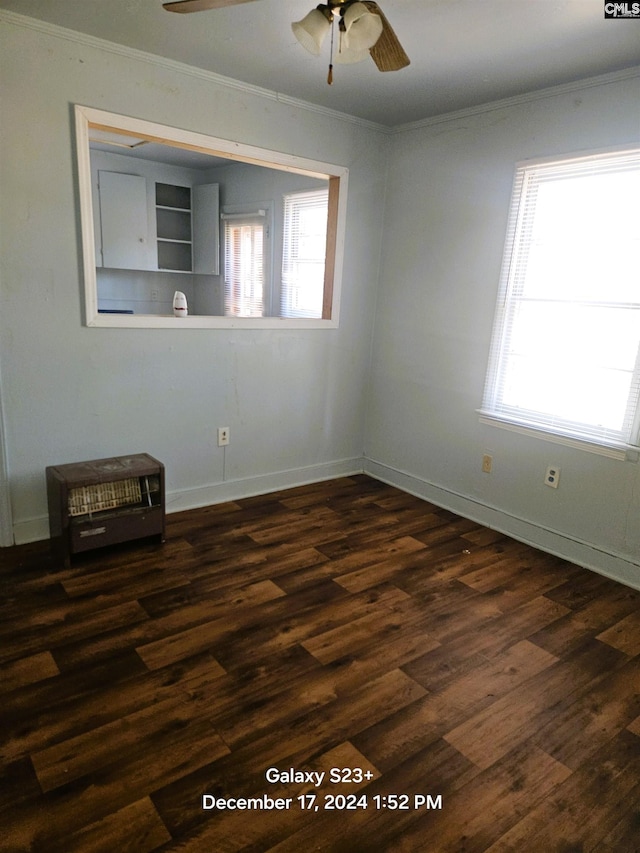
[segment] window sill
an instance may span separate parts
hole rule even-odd
[[[523,424],[502,418],[482,410],[478,410],[480,423],[514,432],[558,444],[623,461],[638,462],[640,452],[640,448],[625,444],[615,445],[599,444]]]
[[[338,320],[326,319],[286,318],[268,317],[255,318],[201,315],[190,315],[186,317],[177,317],[170,315],[115,314],[100,314],[87,317],[86,327],[116,328],[208,329],[249,329],[253,330],[264,329],[280,330],[287,329],[338,329]]]

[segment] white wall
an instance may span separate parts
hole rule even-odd
[[[372,126],[221,84],[210,76],[87,40],[77,41],[64,31],[7,18],[0,20],[0,76],[2,83],[0,266],[0,361],[14,532],[18,543],[48,536],[44,470],[47,465],[146,450],[166,463],[169,510],[192,506],[361,469],[365,384],[369,357],[379,253],[367,248],[380,246],[387,137]],[[350,169],[347,238],[340,325],[338,330],[132,330],[83,327],[80,232],[73,138],[73,103],[77,103],[322,161],[331,160]],[[231,443],[225,450],[216,446],[216,427],[230,426]]]
[[[640,77],[634,77],[520,103],[407,128],[393,137],[385,218],[385,237],[378,302],[365,451],[371,473],[500,529],[640,586],[640,463],[617,460],[480,424],[476,410],[481,403],[515,162],[526,159],[640,142]],[[548,464],[561,466],[560,487],[554,491],[542,483]],[[493,455],[493,473],[480,472],[484,452]]]

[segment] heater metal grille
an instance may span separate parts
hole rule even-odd
[[[134,477],[113,482],[107,482],[70,489],[68,496],[68,510],[69,516],[78,516],[129,505],[142,503],[142,495],[139,477]]]

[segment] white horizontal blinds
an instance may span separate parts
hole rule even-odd
[[[282,317],[322,318],[328,206],[328,187],[318,190],[289,194],[284,197],[283,252],[282,270],[281,311]]]
[[[637,413],[640,391],[640,229],[638,211],[640,193],[640,150],[520,167],[516,176],[493,344],[482,411],[523,424],[605,444],[637,444]]]
[[[224,229],[224,304],[225,316],[248,317],[262,317],[264,312],[264,210],[251,214],[223,215]]]

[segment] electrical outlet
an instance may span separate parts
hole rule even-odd
[[[220,447],[229,445],[230,441],[230,432],[228,427],[218,427],[218,446]]]
[[[151,292],[151,301],[158,301],[159,297],[159,291],[156,289],[152,289]]]
[[[546,471],[544,481],[546,485],[552,488],[558,488],[559,481],[560,475],[560,469],[555,466],[549,466]]]
[[[484,454],[482,458],[482,471],[485,473],[491,473],[492,469],[492,456],[488,454]]]

